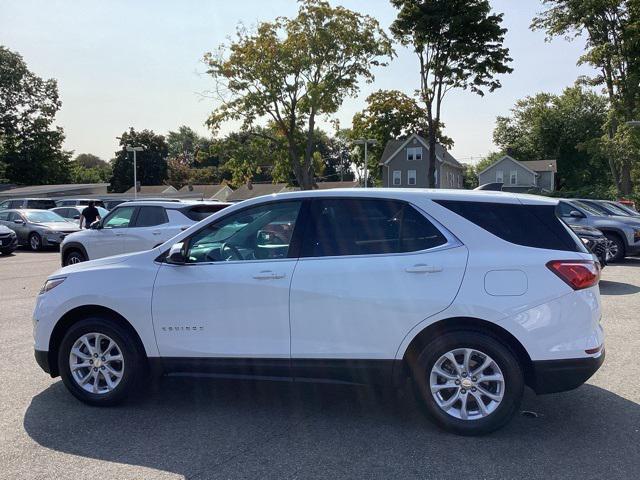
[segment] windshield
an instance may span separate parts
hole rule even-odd
[[[25,215],[28,221],[34,223],[64,222],[65,222],[65,219],[56,213],[49,211],[34,211],[25,213]]]
[[[639,213],[631,208],[626,206],[625,205],[612,202],[607,202],[607,206],[611,208],[613,211],[622,212],[618,214],[621,215],[634,216],[639,215]]]
[[[580,201],[575,201],[575,200],[570,203],[584,210],[593,215],[600,216],[608,215],[608,214],[604,208],[600,207],[601,208],[596,208],[593,206]]]

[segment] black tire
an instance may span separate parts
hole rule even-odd
[[[612,263],[621,262],[625,258],[626,254],[625,249],[625,245],[621,237],[616,233],[610,232],[606,232],[605,234],[607,241],[612,243],[615,248],[615,255],[614,255],[607,259],[607,263]]]
[[[42,240],[41,236],[37,233],[33,232],[29,234],[28,241],[29,248],[33,251],[38,251],[42,249]]]
[[[112,320],[99,317],[89,317],[72,325],[66,333],[60,345],[58,353],[58,366],[61,377],[67,389],[77,398],[87,404],[95,406],[110,406],[118,404],[134,394],[137,389],[148,379],[148,365],[144,354],[131,334],[124,328]],[[112,391],[104,393],[92,393],[85,390],[78,384],[72,375],[69,363],[71,349],[79,338],[88,333],[99,333],[107,336],[115,342],[122,354],[124,364],[122,378]]]
[[[482,435],[498,429],[506,424],[512,417],[518,409],[522,398],[524,386],[524,379],[521,366],[513,352],[504,344],[495,337],[475,331],[461,330],[446,333],[432,340],[421,352],[417,352],[417,357],[410,363],[415,391],[421,404],[425,407],[429,417],[440,427],[460,435]],[[439,406],[431,392],[429,376],[436,362],[445,354],[458,348],[471,348],[490,356],[496,363],[502,372],[504,379],[504,393],[501,401],[492,413],[485,417],[469,420],[465,420],[452,416]]]
[[[65,254],[64,262],[64,266],[66,266],[74,264],[83,262],[87,260],[81,251],[77,250],[71,250],[71,251]]]

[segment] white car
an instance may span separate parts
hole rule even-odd
[[[124,202],[103,216],[103,211],[101,211],[102,220],[92,225],[90,229],[83,230],[67,237],[61,245],[61,261],[64,266],[115,255],[152,249],[210,215],[223,209],[231,204],[222,202],[191,202],[193,203],[150,201]]]
[[[215,214],[153,250],[68,266],[50,276],[41,290],[33,316],[36,360],[53,377],[60,375],[71,394],[91,405],[111,405],[123,400],[150,375],[196,373],[326,381],[401,383],[410,376],[420,397],[437,424],[461,434],[482,434],[504,425],[517,410],[526,384],[540,394],[577,388],[599,368],[604,359],[604,335],[600,324],[599,265],[579,240],[555,215],[556,200],[508,193],[409,189],[347,189],[285,193],[243,201]]]

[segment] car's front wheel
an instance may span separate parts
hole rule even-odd
[[[41,236],[37,233],[36,232],[32,232],[29,236],[28,241],[29,239],[29,247],[34,251],[38,251],[42,249],[42,240]]]
[[[58,354],[58,366],[64,384],[73,395],[85,403],[97,406],[110,406],[121,402],[133,393],[136,388],[146,376],[146,359],[129,332],[115,322],[99,317],[91,317],[83,320],[71,326],[62,340]]]
[[[452,331],[436,338],[425,347],[412,362],[411,366],[416,393],[426,408],[430,417],[441,427],[459,434],[468,435],[485,434],[501,427],[508,422],[518,408],[523,394],[524,382],[522,370],[515,356],[508,347],[492,336],[472,331]]]
[[[607,262],[613,263],[622,261],[625,256],[625,246],[620,236],[614,233],[607,232],[605,234],[607,243],[606,248],[606,256]]]
[[[86,261],[85,257],[80,251],[76,250],[72,250],[72,251],[66,254],[64,258],[64,264],[65,266],[72,265]]]

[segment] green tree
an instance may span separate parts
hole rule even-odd
[[[368,168],[371,178],[375,181],[380,178],[379,160],[388,141],[416,133],[426,138],[428,137],[428,120],[426,110],[420,107],[416,100],[397,90],[378,90],[367,97],[365,109],[353,115],[351,135],[353,140],[365,138],[377,140],[376,144],[368,147]],[[363,147],[357,147],[357,155],[354,155],[354,162],[358,168],[362,168],[364,163]],[[449,138],[439,135],[440,142],[450,147],[453,143]]]
[[[260,119],[272,120],[280,135],[286,139],[288,168],[302,189],[311,189],[314,183],[313,144],[317,117],[335,113],[345,98],[358,93],[358,79],[373,80],[372,67],[384,64],[381,59],[392,56],[393,52],[390,41],[375,19],[341,7],[331,7],[328,2],[321,0],[302,0],[297,16],[293,18],[279,17],[272,22],[261,22],[253,33],[239,28],[235,40],[228,46],[222,46],[216,54],[209,53],[205,57],[209,72],[216,81],[220,104],[209,117],[208,124],[215,131],[225,120],[243,120],[243,130],[250,130]],[[300,149],[300,138],[304,138],[304,148]]]
[[[111,187],[116,192],[123,192],[133,186],[133,153],[126,151],[126,146],[140,146],[145,149],[137,154],[137,178],[141,185],[162,185],[168,176],[167,168],[168,145],[164,136],[155,134],[152,130],[145,129],[139,132],[131,128],[118,138],[121,149],[116,154],[113,164],[113,173],[111,179]]]
[[[0,163],[4,165],[5,175],[10,182],[28,184],[61,183],[69,181],[69,165],[70,153],[63,150],[64,135],[62,128],[52,126],[55,116],[61,105],[56,81],[52,79],[44,80],[29,70],[21,55],[0,45],[0,139],[2,143]]]
[[[611,178],[607,173],[607,163],[598,145],[603,126],[607,119],[607,99],[578,85],[564,90],[561,95],[541,93],[519,100],[511,111],[511,115],[507,117],[498,117],[493,136],[494,142],[503,152],[507,152],[518,160],[531,160],[556,159],[558,164],[558,174],[559,188],[573,190],[586,186],[596,184],[602,185],[611,183]]]
[[[420,83],[420,96],[426,107],[428,129],[429,152],[428,185],[435,186],[436,143],[440,140],[442,103],[445,95],[454,88],[466,89],[483,96],[485,90],[491,92],[502,86],[495,75],[509,73],[513,70],[507,65],[511,60],[508,49],[503,46],[506,29],[501,27],[503,14],[492,14],[489,0],[391,0],[392,5],[400,10],[391,27],[392,34],[404,45],[411,45],[419,59]]]
[[[636,151],[631,155],[624,149],[627,133],[623,131],[618,135],[619,127],[627,121],[637,120],[640,110],[640,1],[632,0],[542,0],[547,9],[533,20],[532,28],[545,30],[548,37],[563,36],[568,39],[582,37],[586,39],[586,52],[579,58],[578,64],[589,64],[597,70],[598,75],[582,78],[584,82],[590,85],[602,85],[607,93],[611,108],[609,120],[606,125],[606,141],[602,149],[608,152],[607,157],[610,171],[619,192],[626,195],[631,193],[633,185],[631,174],[634,162],[640,160],[640,152]]]
[[[200,160],[208,157],[208,153],[211,142],[209,139],[201,136],[188,126],[180,126],[177,131],[171,131],[167,134],[168,152],[169,159],[177,159],[187,165],[194,165]]]
[[[84,153],[76,156],[70,164],[71,183],[109,183],[112,173],[111,164],[92,154]]]

